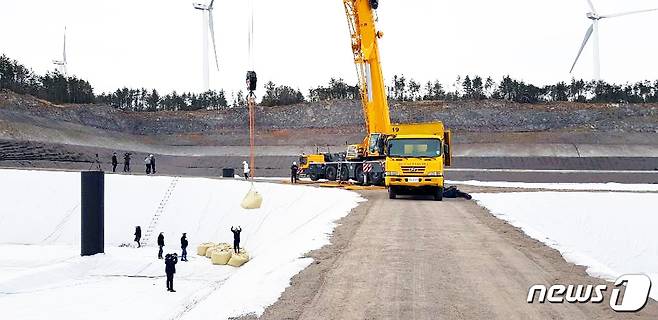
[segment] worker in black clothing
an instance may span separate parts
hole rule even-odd
[[[298,180],[298,176],[297,176],[299,168],[296,162],[293,162],[291,168],[291,183],[293,184],[297,183]]]
[[[124,165],[123,172],[130,172],[130,153],[125,153],[124,156]]]
[[[114,152],[112,156],[112,161],[111,159],[112,167],[112,172],[116,172],[116,168],[118,164],[118,161],[116,152]]]
[[[188,242],[186,235],[186,233],[183,233],[181,239],[181,248],[182,250],[181,261],[188,261],[187,256],[187,248],[189,243]]]
[[[157,243],[159,247],[158,258],[158,259],[162,259],[163,257],[162,258],[164,243],[164,236],[162,232],[161,231],[157,239]]]
[[[240,234],[242,230],[240,226],[237,227],[239,228],[234,228],[232,225],[231,230],[233,232],[234,240],[234,251],[235,253],[239,253],[240,251]]]
[[[151,168],[152,174],[155,174],[156,172],[156,160],[154,155],[152,154],[149,155],[149,156],[151,164]]]
[[[141,246],[140,239],[141,241],[141,228],[140,226],[136,226],[135,234],[134,232],[135,237],[134,241],[137,242],[138,246],[139,249]]]
[[[176,292],[173,287],[173,283],[174,275],[176,272],[175,266],[178,261],[177,254],[175,253],[173,254],[167,254],[165,260],[165,264],[166,280],[167,290],[170,292]]]

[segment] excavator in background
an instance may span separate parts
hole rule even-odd
[[[451,159],[450,145],[451,141],[450,131],[445,128],[442,122],[434,122],[414,124],[391,124],[384,79],[380,61],[378,41],[384,35],[376,27],[375,11],[379,5],[379,0],[343,0],[351,37],[351,45],[357,70],[367,135],[361,143],[348,146],[345,153],[322,153],[300,156],[300,173],[315,181],[322,179],[333,181],[347,181],[352,180],[362,185],[383,185],[388,188],[389,198],[394,199],[398,194],[417,193],[427,193],[433,195],[435,200],[442,200],[444,185],[444,167],[450,165]]]

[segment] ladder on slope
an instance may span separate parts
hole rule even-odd
[[[159,222],[162,215],[165,211],[167,205],[176,187],[179,177],[174,177],[164,195],[160,203],[147,228],[144,236],[141,242],[147,246],[151,238],[156,231],[156,228]]]

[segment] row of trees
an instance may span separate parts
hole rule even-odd
[[[234,97],[232,105],[229,105],[224,90],[216,91],[209,91],[200,94],[192,93],[185,93],[179,94],[175,91],[171,93],[161,96],[156,89],[148,90],[143,88],[137,89],[122,88],[110,93],[101,94],[96,97],[96,102],[108,104],[123,110],[152,112],[155,111],[184,111],[207,110],[214,110],[226,108],[230,106],[235,107],[239,107],[244,106],[244,98],[241,91]]]
[[[271,80],[265,84],[265,94],[262,99],[261,105],[268,106],[276,106],[289,105],[304,102],[305,98],[303,94],[298,89],[294,89],[291,87],[283,85],[281,86],[276,86]]]
[[[603,81],[588,81],[572,79],[570,83],[562,82],[540,87],[506,76],[498,83],[489,77],[485,79],[479,76],[471,77],[466,75],[464,78],[458,77],[448,91],[439,81],[427,82],[422,86],[412,78],[408,80],[403,76],[395,75],[392,84],[388,89],[389,99],[401,101],[436,100],[464,100],[501,99],[523,103],[534,103],[556,101],[565,101],[603,103],[643,103],[658,102],[658,80],[654,82],[646,81],[621,85],[608,83]]]
[[[533,103],[555,101],[565,101],[607,103],[639,103],[658,102],[658,80],[653,82],[645,81],[620,85],[597,81],[573,80],[539,87],[507,76],[498,83],[489,77],[472,76],[458,77],[456,81],[447,87],[437,80],[423,83],[407,78],[403,75],[395,75],[388,90],[388,99],[400,101],[443,100],[462,101],[466,100],[501,99],[523,103]],[[94,95],[92,86],[87,81],[73,77],[68,77],[56,72],[50,72],[42,76],[38,75],[18,62],[4,55],[0,57],[0,88],[6,88],[21,94],[29,94],[56,103],[105,103],[125,110],[140,111],[175,111],[212,110],[235,107],[245,107],[247,98],[242,90],[232,94],[229,100],[224,90],[204,92],[200,94],[171,92],[163,96],[155,90],[122,88],[110,93]],[[308,100],[314,102],[340,99],[347,100],[360,100],[359,86],[347,84],[343,79],[332,78],[326,86],[319,86],[309,90],[307,98],[300,90],[284,85],[276,85],[271,81],[266,84],[261,104],[267,106],[290,105]]]
[[[68,77],[56,72],[50,72],[42,76],[38,75],[15,60],[9,58],[4,54],[0,56],[0,88],[5,88],[20,94],[29,94],[42,99],[57,103],[90,103],[94,101],[94,95],[92,86],[86,81],[75,77]]]
[[[319,86],[313,89],[309,89],[309,100],[313,102],[321,101],[336,100],[355,100],[360,99],[360,91],[358,85],[348,85],[343,79],[339,79],[331,78],[327,86]]]

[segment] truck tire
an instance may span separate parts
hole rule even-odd
[[[337,177],[337,168],[333,166],[329,166],[326,168],[325,175],[326,179],[330,181],[335,181]]]
[[[433,196],[435,201],[442,201],[443,197],[443,188],[441,187],[437,187],[434,191]]]
[[[318,175],[314,172],[310,173],[309,172],[308,177],[313,181],[318,181],[319,179]]]
[[[355,171],[355,179],[358,185],[365,185],[366,181],[366,179],[365,174],[364,174],[362,165],[357,165]]]
[[[389,187],[388,189],[388,193],[389,199],[396,199],[396,195],[397,196],[395,191],[393,187]]]
[[[374,186],[380,186],[384,185],[384,178],[383,173],[379,172],[374,172],[370,174],[371,179],[370,180]]]
[[[348,181],[349,179],[349,168],[347,165],[343,164],[341,170],[340,181]]]

